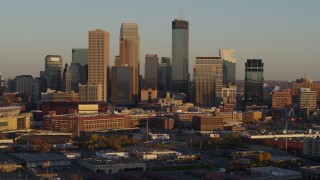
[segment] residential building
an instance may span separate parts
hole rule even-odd
[[[189,22],[185,20],[183,20],[175,19],[172,23],[172,78],[171,85],[172,91],[183,93],[188,95],[189,83],[189,73],[188,69],[189,59]]]
[[[107,101],[107,68],[109,65],[109,32],[99,29],[95,29],[97,30],[89,31],[89,35],[88,39],[89,43],[88,56],[88,84],[96,86],[100,84],[101,86],[101,90],[99,95],[97,96],[101,96],[101,97],[103,101]]]

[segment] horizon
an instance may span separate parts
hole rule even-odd
[[[56,54],[62,56],[63,64],[71,62],[71,48],[88,48],[88,31],[96,29],[102,29],[110,33],[110,66],[114,65],[114,57],[119,54],[119,39],[121,22],[134,22],[138,23],[141,41],[140,74],[144,75],[144,58],[146,54],[156,54],[160,57],[171,57],[171,22],[179,16],[183,10],[183,19],[189,21],[189,36],[190,40],[189,51],[189,73],[192,74],[195,57],[200,56],[217,56],[220,48],[235,49],[237,62],[236,75],[237,80],[244,80],[244,64],[246,59],[261,58],[265,65],[265,79],[277,81],[293,81],[306,75],[315,81],[320,80],[317,66],[311,66],[319,59],[317,55],[320,44],[320,23],[315,23],[320,15],[318,9],[320,2],[315,0],[303,2],[297,0],[291,1],[258,2],[250,0],[240,2],[236,1],[221,2],[217,1],[205,1],[197,2],[180,0],[173,2],[168,1],[156,2],[151,2],[144,0],[133,2],[127,1],[96,2],[76,1],[76,3],[59,1],[51,2],[42,2],[30,1],[17,4],[11,1],[2,3],[0,14],[3,30],[0,36],[1,60],[0,72],[3,78],[13,78],[19,75],[31,75],[36,78],[44,68],[44,60],[46,55]],[[59,13],[50,13],[50,8]],[[201,7],[198,11],[196,6]]]

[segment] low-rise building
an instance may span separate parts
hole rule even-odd
[[[130,156],[128,152],[114,152],[102,151],[98,151],[97,153],[96,151],[96,155],[98,158],[111,159],[127,158],[131,157]]]
[[[27,168],[35,168],[39,166],[43,166],[45,164],[49,164],[50,167],[61,166],[70,166],[71,164],[71,160],[64,156],[59,154],[53,153],[13,153],[9,155],[13,157],[22,161],[25,163]]]
[[[0,107],[0,131],[16,130],[29,129],[30,127],[30,120],[31,114],[29,113],[21,113],[21,107],[19,106],[9,106],[5,107]]]
[[[263,117],[262,111],[245,111],[247,112],[243,112],[242,119],[244,123],[256,123],[261,121]]]
[[[301,179],[304,180],[316,180],[320,179],[320,166],[309,166],[305,167],[302,167],[301,170]]]
[[[309,139],[304,139],[304,142],[303,153],[305,156],[319,160],[320,160],[320,138],[314,138],[316,139],[307,138]]]
[[[44,116],[44,129],[46,130],[66,132],[72,132],[76,133],[81,132],[87,132],[104,130],[109,129],[120,129],[125,128],[124,123],[125,120],[123,115],[100,114],[99,113],[95,114],[73,114],[57,115],[53,112],[52,114]]]
[[[224,125],[227,126],[231,126],[239,124],[243,123],[242,122],[242,113],[240,112],[224,112],[220,113],[220,114],[223,118]]]
[[[130,172],[145,171],[146,169],[146,163],[144,162],[139,162],[131,160],[126,159],[124,160],[119,159],[117,160],[108,160],[94,159],[90,158],[92,159],[82,159],[77,161],[78,164],[91,170],[94,172],[99,173],[103,173],[108,174],[126,172]]]
[[[194,116],[192,121],[193,129],[199,131],[208,131],[221,130],[225,129],[223,127],[223,117],[220,115],[209,115],[207,116]]]

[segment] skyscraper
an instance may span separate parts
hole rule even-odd
[[[147,54],[145,58],[145,74],[144,85],[144,89],[148,89],[149,88],[155,90],[159,89],[158,88],[158,66],[159,62],[158,58],[156,54]]]
[[[247,61],[245,64],[245,85],[244,89],[245,93],[245,101],[248,102],[255,104],[263,103],[263,92],[264,74],[264,70],[263,66],[264,64],[261,59],[247,59]]]
[[[63,90],[66,92],[70,92],[72,91],[71,80],[71,72],[70,67],[66,62],[65,67],[63,73]]]
[[[97,30],[89,31],[89,35],[88,42],[89,40],[88,59],[88,85],[96,85],[101,84],[102,90],[102,94],[101,96],[103,101],[107,101],[107,68],[109,64],[109,32],[99,29],[95,29]]]
[[[188,70],[189,40],[189,25],[188,21],[175,19],[172,23],[172,91],[176,91],[182,93],[188,94],[188,90],[189,74]]]
[[[138,29],[138,24],[134,23],[122,23],[120,31],[120,46],[119,44],[120,54],[118,58],[117,56],[116,62],[116,66],[127,66],[125,65],[132,67],[132,78],[133,86],[132,91],[133,99],[134,103],[139,101],[139,74],[140,68],[139,70],[140,60],[140,37]]]
[[[162,57],[158,67],[158,90],[163,92],[170,91],[171,89],[171,67],[170,58],[168,57]]]
[[[61,90],[62,76],[62,57],[59,55],[47,55],[45,58],[45,71],[42,71],[40,76],[44,79],[45,79],[47,84],[47,88],[49,88],[55,90]]]
[[[227,49],[221,48],[223,49],[219,49],[219,56],[224,60],[223,65],[223,84],[225,85],[232,84],[230,85],[235,85],[236,75],[236,63],[235,54],[235,50],[231,49]]]
[[[119,105],[127,105],[132,103],[132,89],[133,85],[132,80],[132,72],[133,68],[130,66],[113,66],[111,71],[112,75],[111,86],[111,103]]]
[[[78,63],[83,66],[86,65],[88,65],[88,49],[84,48],[73,48],[72,51],[72,63]]]
[[[221,95],[222,89],[222,70],[223,60],[219,57],[196,57],[196,63],[194,66],[194,72],[195,104],[204,107],[213,107],[214,105],[218,105],[221,103],[222,99]]]

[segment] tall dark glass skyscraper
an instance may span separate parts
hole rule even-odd
[[[47,87],[51,89],[57,90],[61,90],[62,74],[62,57],[59,55],[47,55],[45,58],[45,71],[43,72],[41,72],[41,77],[45,78],[47,83]]]
[[[256,104],[263,103],[263,92],[264,74],[264,70],[263,66],[264,64],[261,59],[247,59],[247,61],[245,64],[245,90],[244,88],[245,94],[245,101],[251,103]]]
[[[176,91],[182,93],[188,94],[188,90],[189,74],[188,70],[189,40],[189,25],[188,21],[175,19],[172,23],[172,91]]]
[[[79,92],[79,83],[83,85],[84,85],[87,83],[88,79],[88,49],[84,48],[73,48],[72,51],[72,62],[70,67],[71,75],[71,90],[77,92]]]

